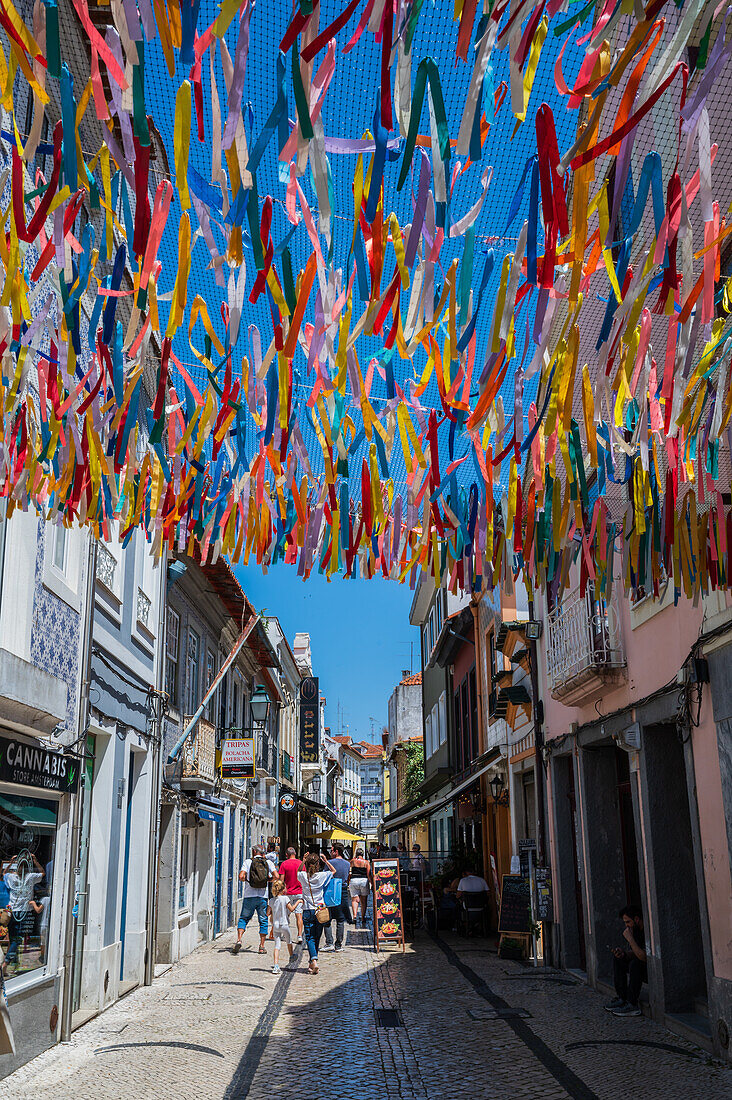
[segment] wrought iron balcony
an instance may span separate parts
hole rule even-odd
[[[216,728],[214,724],[201,717],[196,725],[193,732],[185,743],[182,758],[182,785],[193,787],[200,783],[213,786],[215,779]],[[184,727],[191,719],[187,715],[183,720]]]
[[[550,614],[546,639],[547,670],[550,690],[553,697],[571,703],[577,702],[603,689],[606,684],[623,678],[626,664],[622,645],[619,618],[613,602],[608,605],[604,600],[595,598],[594,592],[589,585],[584,597],[577,593],[566,600]]]

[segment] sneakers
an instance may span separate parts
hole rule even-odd
[[[241,951],[242,946],[241,941],[238,941],[234,944],[233,949],[233,954],[236,955]]]
[[[302,936],[298,936],[297,939],[297,944],[301,944],[302,942]]]
[[[279,965],[275,964],[274,964],[271,969],[272,974],[278,975],[281,973],[281,969]]]
[[[343,946],[339,944],[335,944],[335,952],[342,952],[343,950]]]
[[[612,1011],[614,1016],[623,1017],[634,1017],[641,1016],[642,1012],[639,1005],[633,1005],[629,1003],[625,1003]]]
[[[322,952],[331,952],[336,950],[337,949],[333,946],[335,945],[330,945],[326,944],[326,945],[321,947],[320,950]]]
[[[620,997],[615,997],[613,1000],[606,1004],[604,1006],[605,1011],[612,1013],[617,1009],[625,1005],[624,999]]]

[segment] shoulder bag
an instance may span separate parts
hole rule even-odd
[[[331,919],[330,909],[326,905],[316,906],[315,903],[310,880],[310,874],[307,875],[308,887],[311,895],[311,899],[315,912],[315,917],[318,922],[323,925],[329,923]]]

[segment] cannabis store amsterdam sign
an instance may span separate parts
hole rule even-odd
[[[0,735],[0,781],[65,793],[73,793],[77,790],[79,773],[79,758],[72,756],[68,756],[58,752]]]

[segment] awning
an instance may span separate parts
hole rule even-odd
[[[347,837],[360,837],[361,833],[340,819],[335,812],[328,807],[304,795],[300,794],[299,799],[300,808],[305,808],[316,814],[326,821],[330,823],[335,829],[343,831]]]
[[[476,762],[476,768],[471,774],[455,787],[451,789],[448,793],[407,812],[397,812],[385,818],[383,825],[384,830],[388,832],[395,828],[405,826],[439,811],[450,803],[461,793],[470,786],[482,775],[489,770],[501,754],[501,749],[496,747],[483,754]]]
[[[223,823],[225,803],[221,800],[197,800],[195,808],[200,819]]]
[[[36,799],[28,802],[0,797],[0,810],[8,823],[16,827],[25,826],[33,829],[38,832],[49,833],[55,832],[57,820],[55,810],[49,807],[36,804]]]

